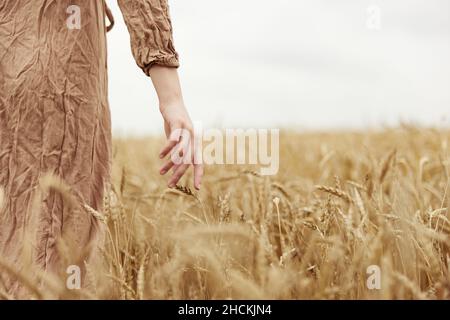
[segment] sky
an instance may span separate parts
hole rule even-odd
[[[176,49],[180,56],[180,74],[185,102],[193,120],[201,122],[205,128],[289,128],[300,130],[319,130],[340,128],[363,129],[369,127],[391,126],[403,122],[435,126],[450,126],[450,1],[445,0],[228,0],[169,0]],[[150,80],[136,65],[131,54],[128,33],[115,0],[107,0],[116,20],[115,28],[108,35],[109,99],[112,114],[113,130],[116,135],[142,135],[162,133],[162,119],[158,110],[158,102]]]

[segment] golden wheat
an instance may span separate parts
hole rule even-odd
[[[38,298],[52,296],[121,299],[426,299],[450,299],[450,155],[449,147],[450,131],[405,127],[374,132],[283,133],[280,138],[280,172],[275,176],[266,177],[258,174],[256,166],[207,166],[202,191],[191,190],[192,173],[188,174],[174,190],[167,190],[165,179],[157,174],[161,162],[156,156],[162,142],[160,138],[117,139],[114,144],[113,183],[111,193],[105,196],[105,208],[101,213],[83,204],[87,212],[108,226],[106,246],[103,252],[103,266],[89,271],[92,284],[74,296],[64,290],[53,294],[41,293],[52,288],[37,288],[27,277],[21,277]],[[381,273],[381,290],[372,290],[367,287],[368,266],[379,266]],[[59,189],[63,195],[70,191],[56,178],[45,178],[41,183],[44,188]],[[5,293],[0,282],[0,298],[11,298]],[[4,193],[0,189],[0,209]]]

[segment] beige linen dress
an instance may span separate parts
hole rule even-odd
[[[80,257],[87,260],[102,241],[103,236],[101,224],[85,209],[86,205],[100,212],[110,176],[111,158],[111,130],[108,100],[106,36],[106,16],[107,8],[104,0],[0,0],[0,190],[3,200],[0,207],[0,290],[13,296],[24,290],[22,285],[9,269],[19,272],[26,269],[24,262],[26,244],[31,243],[31,262],[34,267],[48,273],[72,263],[80,263]],[[148,75],[149,69],[155,64],[178,67],[178,57],[173,45],[171,24],[169,16],[167,0],[117,0],[130,34],[132,52],[139,67]],[[68,7],[76,5],[79,9],[79,28],[70,27],[73,12]],[[69,248],[69,260],[62,263],[59,250],[61,241]],[[47,180],[47,189],[42,187],[42,180],[49,172],[58,178]],[[77,200],[75,205],[63,195],[68,192]],[[66,184],[58,186],[58,179]]]

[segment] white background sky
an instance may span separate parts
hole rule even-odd
[[[194,120],[202,121],[205,127],[252,127],[256,128],[289,127],[300,129],[359,128],[397,123],[401,120],[425,124],[450,126],[450,0],[444,0],[187,0],[169,0],[174,30],[175,44],[181,60],[180,72],[186,103]],[[107,0],[116,20],[115,28],[108,34],[110,102],[114,134],[153,134],[162,132],[162,121],[158,111],[157,100],[150,81],[136,65],[131,55],[128,33],[115,0]],[[366,26],[369,15],[367,8],[374,5],[381,9],[381,30],[373,30]]]

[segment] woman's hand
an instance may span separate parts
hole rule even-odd
[[[159,66],[153,66],[150,70],[150,74],[160,102],[160,111],[164,120],[164,126],[167,142],[158,156],[162,159],[169,155],[169,160],[160,168],[160,174],[164,175],[172,169],[173,173],[168,183],[169,188],[175,187],[178,182],[190,166],[192,165],[194,169],[194,187],[198,190],[200,187],[203,174],[203,167],[201,163],[195,163],[195,153],[196,151],[195,134],[192,122],[184,104],[178,77],[177,69]]]
[[[195,150],[195,134],[193,126],[182,100],[168,105],[161,105],[160,110],[164,120],[164,125],[167,141],[160,153],[161,160],[170,154],[170,159],[161,167],[160,172],[163,176],[172,168],[173,173],[168,183],[168,187],[174,187],[192,164],[194,168],[194,187],[199,190],[203,173],[203,168],[201,164],[196,164],[194,160]]]

